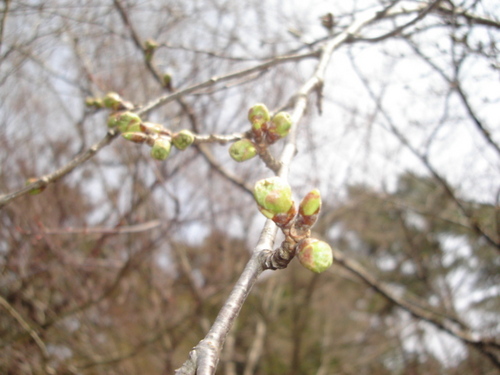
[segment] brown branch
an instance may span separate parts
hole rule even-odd
[[[277,229],[275,225],[271,220],[267,220],[257,245],[251,258],[218,315],[207,336],[190,352],[189,359],[176,371],[176,375],[211,375],[215,373],[216,368],[225,339],[251,289],[259,276],[268,266],[273,255],[272,247],[276,237]],[[310,56],[320,55],[320,59],[313,75],[299,90],[289,102],[289,106],[293,108],[292,118],[293,122],[292,129],[286,139],[286,143],[280,157],[281,166],[277,174],[286,181],[291,162],[296,152],[296,136],[298,125],[308,106],[308,98],[323,81],[325,72],[334,50],[346,42],[354,34],[368,24],[384,16],[387,12],[376,12],[353,22],[348,28],[328,42],[320,51],[312,52]],[[248,74],[249,70],[225,76],[232,77],[242,74]],[[167,98],[160,98],[153,106],[162,104]],[[270,67],[279,60],[274,60]]]
[[[463,329],[451,319],[441,314],[439,315],[435,314],[428,309],[422,307],[413,302],[409,302],[399,297],[360,264],[354,260],[349,258],[337,249],[333,249],[334,259],[338,264],[361,279],[366,284],[374,289],[386,298],[415,317],[428,322],[439,329],[448,333],[463,342],[473,347],[488,358],[496,367],[500,368],[500,360],[494,354],[494,350],[500,349],[500,342],[493,339],[482,338],[478,334],[472,333],[470,329]]]
[[[380,100],[370,87],[369,83],[357,66],[353,58],[352,60],[353,68],[363,83],[369,95],[386,121],[387,124],[390,130],[395,136],[413,155],[417,157],[430,173],[442,187],[468,221],[470,227],[477,235],[482,237],[493,247],[498,251],[500,251],[500,243],[483,230],[475,219],[472,214],[463,203],[456,195],[451,187],[446,180],[434,167],[429,160],[427,156],[420,153],[401,132],[392,120],[387,112],[383,107]]]

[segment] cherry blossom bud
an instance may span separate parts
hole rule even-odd
[[[314,189],[305,196],[299,206],[299,210],[297,218],[295,225],[298,231],[305,231],[311,228],[315,223],[317,219],[321,206],[321,197],[320,193],[318,189]]]
[[[252,129],[255,135],[255,136],[259,137],[267,125],[266,124],[270,119],[270,115],[267,107],[263,104],[260,103],[255,105],[249,110],[248,117],[249,120],[252,125]]]
[[[154,52],[158,47],[158,43],[155,41],[150,39],[145,41],[144,45],[145,57],[147,61],[151,61]]]
[[[141,131],[141,121],[140,117],[136,114],[132,112],[121,112],[115,113],[109,116],[108,121],[108,127],[117,127],[122,133],[129,132],[136,132]]]
[[[290,185],[285,181],[279,177],[273,177],[261,180],[256,183],[254,189],[254,196],[258,204],[259,210],[268,218],[273,220],[278,219],[280,225],[285,225],[291,220],[287,220],[291,215],[290,213],[295,210],[291,189]]]
[[[289,132],[291,128],[292,124],[292,120],[291,115],[286,112],[280,112],[274,116],[271,121],[268,127],[266,139],[268,140],[268,143],[273,143],[279,139],[285,137]]]
[[[155,159],[159,160],[163,160],[167,159],[170,153],[171,148],[171,144],[170,139],[164,137],[160,137],[155,140],[153,146],[151,150],[151,156]]]
[[[109,108],[115,110],[119,110],[123,101],[123,100],[120,96],[120,95],[114,92],[110,92],[106,94],[106,96],[102,99],[103,105],[107,108]]]
[[[172,142],[175,147],[180,150],[184,150],[188,147],[193,143],[195,139],[194,135],[191,131],[187,130],[181,130],[181,131],[172,135]]]
[[[250,159],[256,156],[257,152],[254,144],[251,140],[247,139],[242,139],[233,143],[229,149],[229,154],[234,160],[238,162],[242,162]]]
[[[307,238],[302,240],[297,244],[296,251],[297,258],[304,267],[316,273],[321,273],[330,267],[333,262],[333,256],[331,246],[325,242],[312,238]]]

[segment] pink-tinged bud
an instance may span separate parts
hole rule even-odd
[[[281,215],[289,216],[288,214],[290,210],[294,210],[294,204],[290,185],[285,181],[279,177],[273,177],[261,180],[256,183],[254,189],[254,197],[258,204],[260,211],[268,218],[272,219],[277,218]],[[281,222],[280,225],[286,225]]]
[[[318,189],[314,189],[305,196],[299,206],[299,213],[305,216],[309,216],[314,215],[319,213],[321,206],[321,197],[320,193]]]
[[[171,147],[171,143],[169,139],[162,137],[160,137],[155,140],[151,150],[151,156],[155,159],[159,160],[163,160],[167,159],[170,153]]]
[[[333,262],[333,256],[331,247],[326,242],[311,238],[307,238],[302,240],[297,244],[296,251],[297,258],[304,267],[316,273],[321,273],[330,267]]]
[[[132,112],[121,112],[115,113],[109,116],[108,121],[108,127],[117,127],[122,133],[129,132],[137,132],[141,131],[141,126],[140,128],[141,121],[140,117],[136,114]]]
[[[252,125],[252,129],[254,133],[257,137],[260,136],[265,127],[265,125],[270,119],[270,115],[267,107],[263,104],[260,103],[255,105],[249,110],[248,117],[249,120]]]
[[[103,105],[107,108],[109,108],[113,110],[117,110],[120,109],[123,100],[120,96],[120,95],[114,92],[110,92],[106,94],[106,95],[102,100]]]
[[[250,159],[256,156],[257,152],[254,144],[251,140],[247,139],[241,139],[241,140],[234,142],[229,149],[229,154],[234,160],[238,162],[242,162]]]
[[[149,137],[148,135],[141,132],[125,132],[127,133],[122,133],[122,137],[129,141],[136,143],[144,143],[148,141]]]
[[[181,130],[181,131],[172,135],[172,142],[175,147],[180,150],[184,150],[188,147],[194,142],[195,138],[194,134],[191,131],[187,130]]]
[[[273,143],[279,139],[285,137],[290,131],[292,124],[292,120],[291,115],[285,112],[280,112],[274,116],[268,126],[267,131],[266,140],[267,138],[268,143]]]
[[[319,190],[314,189],[305,196],[301,202],[299,206],[298,214],[294,223],[292,230],[290,234],[297,240],[299,240],[309,235],[311,227],[316,223],[321,207],[321,198]]]

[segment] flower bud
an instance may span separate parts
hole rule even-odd
[[[172,142],[175,147],[180,150],[184,150],[188,147],[193,143],[195,139],[194,135],[191,131],[187,130],[181,130],[180,132],[173,134],[172,138]]]
[[[171,144],[170,139],[162,137],[160,137],[155,140],[151,150],[151,156],[155,159],[159,160],[163,160],[167,159],[170,153],[171,148]]]
[[[89,107],[103,108],[104,106],[103,100],[99,98],[87,97],[85,101],[85,105]]]
[[[306,216],[311,216],[319,213],[321,206],[321,197],[320,193],[318,189],[314,189],[305,196],[299,206],[299,214]]]
[[[242,162],[252,158],[256,156],[257,152],[254,144],[251,140],[247,139],[242,139],[233,143],[229,149],[229,154],[234,160],[238,162]]]
[[[145,143],[149,138],[149,136],[148,135],[141,132],[125,132],[127,133],[122,133],[123,138],[124,138],[129,141],[136,143]]]
[[[331,247],[326,242],[311,238],[307,238],[302,240],[297,244],[296,251],[297,258],[304,267],[316,273],[321,273],[330,267],[333,262],[333,256]]]
[[[114,92],[110,92],[106,94],[106,95],[102,100],[104,107],[116,110],[120,109],[123,100],[120,96],[120,95]]]
[[[267,132],[266,138],[268,141],[268,143],[273,143],[279,139],[285,137],[289,132],[291,128],[292,124],[292,120],[291,115],[286,112],[280,112],[274,116],[271,121],[268,127]]]
[[[122,133],[129,132],[137,132],[141,131],[141,126],[140,128],[141,121],[140,117],[136,114],[132,112],[121,112],[115,113],[109,116],[108,121],[108,127],[117,127]]]
[[[267,107],[263,104],[260,103],[255,105],[249,110],[248,117],[249,120],[252,125],[252,129],[256,136],[260,136],[262,132],[263,125],[267,123],[270,119],[270,115]]]
[[[290,185],[285,181],[279,177],[273,177],[261,180],[256,183],[254,189],[254,197],[258,204],[260,210],[266,217],[274,220],[274,218],[278,219],[278,215],[288,214],[284,216],[289,216],[288,213],[292,210],[294,210],[294,204]],[[279,224],[285,225],[282,220]]]

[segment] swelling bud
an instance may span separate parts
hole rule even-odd
[[[120,109],[123,100],[120,96],[120,95],[114,92],[110,92],[106,94],[106,95],[102,100],[104,107],[109,108],[113,110],[117,110]]]
[[[267,108],[264,104],[259,103],[250,108],[248,115],[248,119],[252,125],[252,129],[256,136],[260,136],[262,132],[264,124],[265,124],[270,120],[270,116],[269,112]]]
[[[250,159],[256,156],[257,152],[254,144],[251,140],[247,139],[241,139],[241,140],[234,142],[229,149],[229,153],[232,159],[238,162],[242,162]]]
[[[163,138],[158,138],[155,140],[150,153],[153,158],[157,160],[163,160],[167,159],[170,153],[171,147],[171,143],[169,139],[165,138],[161,137]]]
[[[326,270],[332,265],[333,261],[332,249],[326,242],[311,238],[305,238],[297,244],[296,251],[297,258],[304,267],[316,273],[320,273]]]
[[[273,177],[261,180],[256,183],[254,189],[254,197],[262,214],[263,214],[268,218],[274,220],[281,219],[281,216],[285,216],[284,220],[279,220],[279,225],[285,225],[288,218],[292,216],[289,221],[293,218],[293,214],[287,215],[290,213],[295,211],[294,203],[292,197],[291,187],[288,183],[279,177]]]
[[[141,121],[140,117],[136,114],[132,112],[121,112],[115,113],[109,116],[108,121],[108,127],[117,127],[122,133],[129,132],[137,132],[141,131]]]
[[[181,130],[180,132],[173,134],[172,138],[172,142],[175,147],[180,150],[184,150],[188,147],[194,142],[195,138],[192,132],[188,130]]]
[[[286,112],[280,112],[272,118],[271,122],[268,127],[267,132],[267,137],[268,143],[274,143],[279,139],[285,137],[290,131],[292,124],[292,120],[291,115]]]

